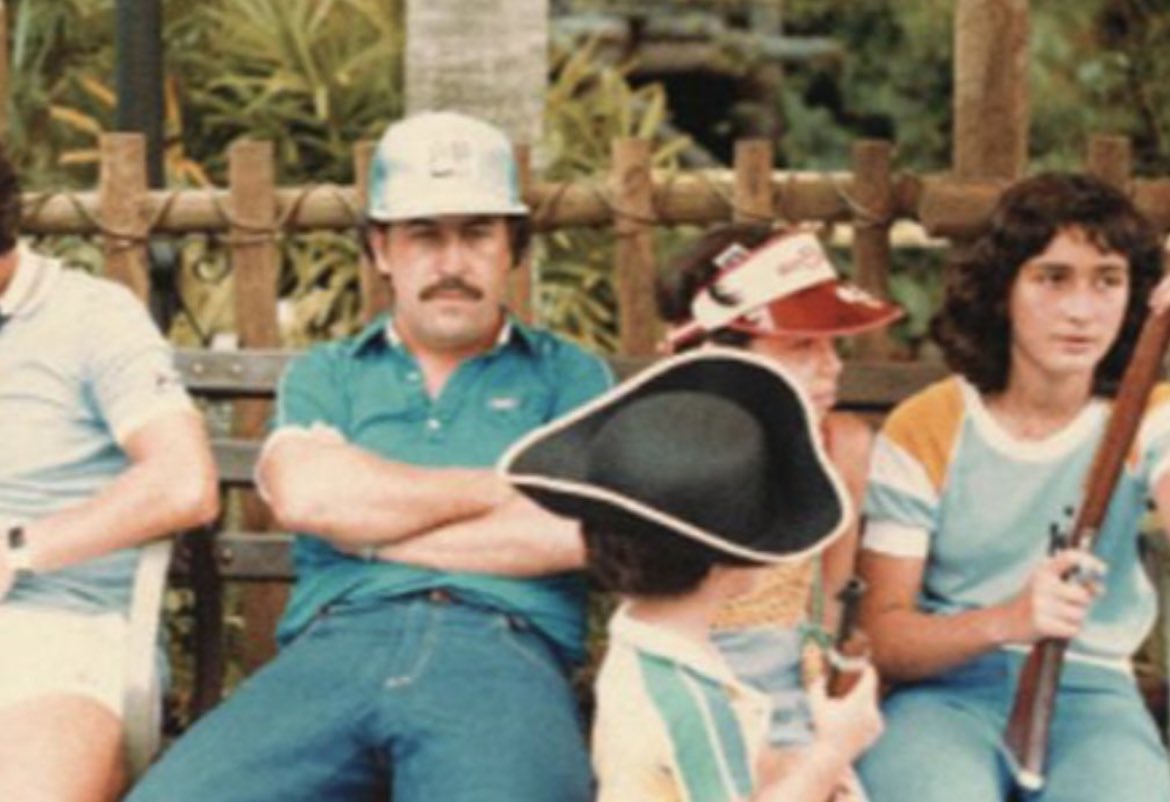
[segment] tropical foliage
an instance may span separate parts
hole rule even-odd
[[[282,184],[352,180],[351,143],[372,136],[402,109],[403,10],[401,0],[165,0],[167,169],[171,185],[223,183],[226,147],[242,134],[274,141]],[[632,15],[667,14],[674,8],[703,9],[743,22],[754,6],[780,6],[788,35],[833,36],[844,55],[787,66],[775,102],[785,129],[777,150],[781,164],[804,169],[834,169],[847,165],[849,143],[859,136],[892,138],[900,169],[946,170],[950,157],[952,0],[908,0],[894,4],[837,0],[657,0],[637,4],[620,0],[564,0],[553,7],[616,11]],[[1070,0],[1032,5],[1032,147],[1035,166],[1079,165],[1088,133],[1108,131],[1132,136],[1139,173],[1170,171],[1170,51],[1160,45],[1170,36],[1170,15],[1154,0]],[[113,0],[10,0],[11,31],[10,146],[31,186],[92,186],[95,136],[113,123]],[[544,176],[593,183],[604,172],[614,135],[657,136],[656,165],[669,170],[683,142],[659,135],[670,116],[671,99],[659,85],[632,86],[625,67],[601,62],[589,45],[553,55],[545,140],[538,156]],[[562,231],[543,238],[538,261],[540,318],[591,345],[612,349],[615,334],[610,239],[597,231]],[[355,247],[349,234],[285,238],[281,289],[289,304],[287,338],[292,343],[336,333],[352,324],[356,301]],[[227,272],[214,241],[199,239],[180,248],[187,314],[176,334],[201,342],[232,328]],[[925,316],[935,303],[939,260],[927,251],[900,252],[892,289],[913,312],[901,335],[912,349],[920,341]],[[96,253],[76,250],[78,261],[93,265]]]
[[[546,134],[549,163],[541,173],[550,180],[587,182],[601,195],[608,193],[598,182],[609,160],[612,141],[620,137],[639,137],[653,141],[652,167],[665,171],[676,169],[678,154],[687,143],[686,138],[659,135],[668,116],[667,99],[661,86],[653,83],[633,90],[620,68],[597,63],[592,44],[563,54],[554,66],[554,80],[550,86],[546,108]],[[612,270],[613,262],[613,238],[609,232],[582,230],[560,230],[542,238],[538,308],[542,319],[554,328],[600,351],[615,352],[617,331]]]
[[[165,0],[167,180],[172,187],[224,183],[226,148],[240,135],[274,142],[281,184],[353,181],[351,144],[373,136],[402,110],[403,21],[401,0]],[[849,145],[858,136],[895,140],[900,169],[945,170],[950,162],[952,1],[769,0],[783,9],[788,34],[835,37],[844,56],[788,66],[774,101],[785,129],[776,149],[782,165],[804,169],[835,169],[847,166]],[[1032,4],[1032,155],[1035,166],[1079,165],[1088,133],[1107,131],[1132,136],[1139,173],[1170,174],[1170,15],[1163,0],[1065,0]],[[114,0],[8,0],[11,52],[7,143],[30,188],[92,187],[96,138],[114,119]],[[544,145],[537,155],[541,173],[550,179],[588,183],[601,193],[612,138],[633,135],[653,138],[655,167],[673,170],[685,141],[663,132],[672,100],[658,84],[632,86],[626,65],[607,64],[586,44],[553,55]],[[538,249],[539,315],[544,322],[601,350],[612,350],[616,341],[611,236],[600,231],[570,230],[542,236]],[[345,332],[357,321],[357,245],[350,234],[320,233],[281,237],[281,314],[286,343],[295,345]],[[176,243],[183,308],[172,333],[183,342],[205,344],[233,330],[230,273],[223,249],[213,236],[198,236]],[[899,252],[891,290],[911,312],[900,333],[909,352],[920,346],[941,276],[937,251]],[[552,0],[552,6],[619,10],[635,17],[699,6],[742,19],[759,0]],[[72,237],[41,243],[89,269],[98,269],[101,253],[91,244]],[[659,232],[661,250],[670,249],[678,232]],[[182,635],[183,617],[171,616],[176,634]]]

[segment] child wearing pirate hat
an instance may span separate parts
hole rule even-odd
[[[833,409],[844,364],[837,351],[839,338],[885,327],[902,316],[900,308],[842,280],[814,232],[798,229],[781,230],[757,222],[715,226],[673,257],[657,283],[659,312],[671,327],[667,339],[668,350],[679,351],[713,344],[745,349],[785,369],[811,400],[824,448],[859,507],[874,433],[859,417]],[[806,689],[811,679],[824,671],[823,655],[814,635],[839,628],[837,598],[852,577],[858,537],[857,517],[853,515],[839,538],[815,559],[801,559],[768,568],[754,590],[725,604],[713,622],[714,642],[740,679],[768,694],[773,704],[766,759],[771,771],[783,772],[813,740],[812,718]],[[849,772],[835,801],[865,799],[856,778]]]
[[[813,555],[843,532],[852,516],[849,497],[823,451],[809,404],[787,375],[764,359],[731,349],[705,350],[668,358],[573,414],[532,433],[503,457],[500,470],[517,488],[554,513],[582,521],[589,569],[601,584],[625,598],[609,625],[609,646],[597,680],[597,715],[593,735],[593,756],[601,802],[776,800],[822,802],[833,790],[840,775],[880,731],[873,672],[868,668],[853,692],[841,700],[826,700],[821,689],[813,691],[818,734],[801,765],[777,779],[758,776],[757,760],[766,742],[770,703],[766,696],[737,679],[709,640],[711,622],[723,603],[752,588],[762,566]]]

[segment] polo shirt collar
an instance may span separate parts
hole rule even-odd
[[[629,602],[622,604],[613,615],[609,624],[610,637],[624,642],[642,652],[660,657],[683,666],[721,685],[735,687],[742,685],[727,664],[714,651],[714,647],[704,648],[690,639],[663,628],[642,622],[629,615]]]
[[[403,341],[393,326],[393,316],[386,313],[374,319],[355,336],[352,345],[352,353],[356,355],[372,348],[385,347],[395,351],[404,351]],[[498,335],[494,350],[505,348],[515,344],[523,347],[532,352],[535,348],[535,333],[531,328],[521,323],[508,313]]]
[[[8,286],[0,297],[0,318],[6,319],[20,316],[30,313],[46,296],[60,273],[60,263],[56,260],[41,255],[23,246],[18,246],[16,268]]]

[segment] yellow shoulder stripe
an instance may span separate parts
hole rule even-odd
[[[924,468],[935,490],[941,491],[944,478],[954,447],[963,413],[963,404],[959,382],[954,378],[948,378],[931,385],[896,407],[887,418],[883,430],[886,437],[917,460]]]

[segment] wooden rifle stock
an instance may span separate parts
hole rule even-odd
[[[1123,463],[1130,450],[1158,373],[1170,334],[1170,314],[1147,316],[1131,359],[1123,376],[1104,436],[1096,451],[1087,482],[1085,499],[1069,536],[1068,547],[1088,550],[1106,513]],[[1028,790],[1039,789],[1044,783],[1050,729],[1061,672],[1068,641],[1061,639],[1044,639],[1033,646],[1021,675],[1005,736],[1005,744],[1013,762],[1017,784]]]

